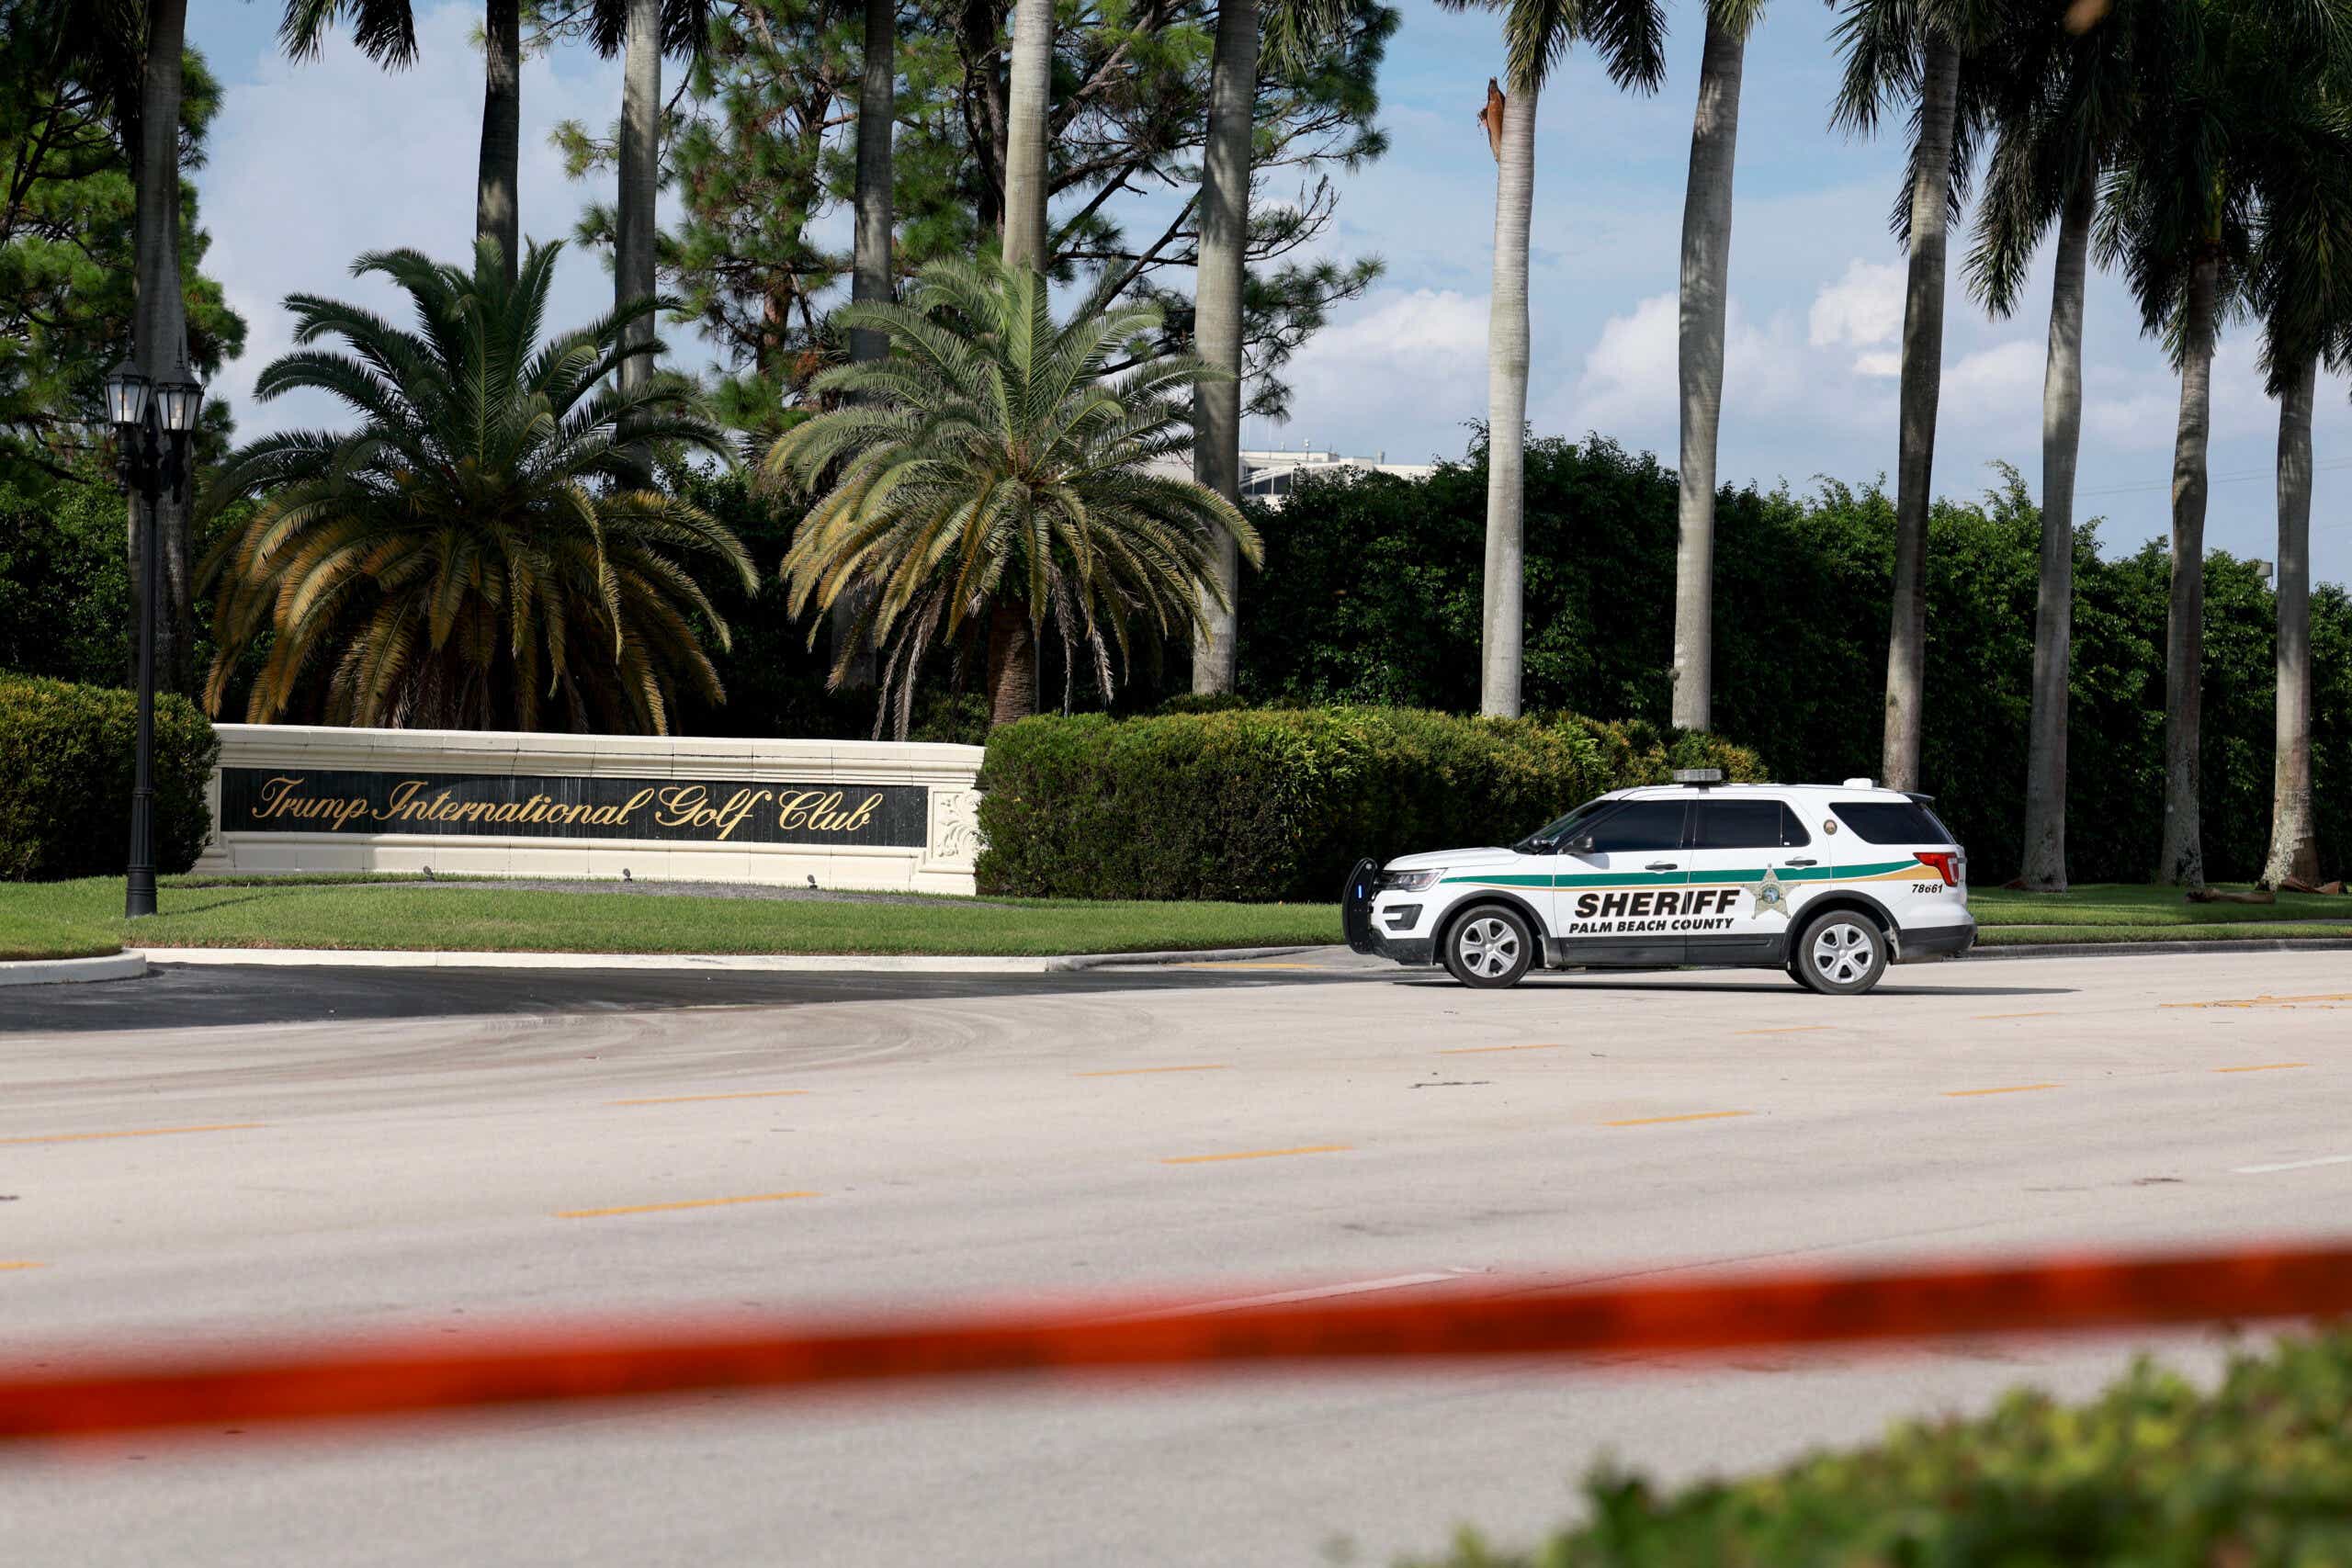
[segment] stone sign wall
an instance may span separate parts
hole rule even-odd
[[[980,748],[936,744],[678,739],[221,725],[222,753],[211,784],[214,834],[198,872],[435,871],[469,874],[752,881],[826,887],[972,893]]]

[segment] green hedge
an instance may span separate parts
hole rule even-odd
[[[1602,724],[1568,715],[1499,721],[1395,707],[1178,712],[1116,720],[1098,715],[1031,718],[992,732],[981,774],[979,890],[986,894],[1127,899],[1329,900],[1356,857],[1515,840],[1590,796],[1628,784],[1661,782],[1677,767],[1720,766],[1733,778],[1761,777],[1753,753],[1704,735],[1679,735],[1639,724]]]
[[[2265,1354],[2239,1357],[2211,1394],[2144,1361],[2090,1404],[2064,1406],[2037,1393],[2015,1393],[1984,1418],[1899,1426],[1883,1442],[1853,1451],[1815,1453],[1776,1473],[1657,1495],[1642,1480],[1603,1468],[1586,1482],[1589,1521],[1529,1551],[1498,1550],[1465,1536],[1443,1562],[1447,1568],[1674,1568],[1690,1564],[1771,1564],[1778,1568],[1859,1568],[1862,1565],[2137,1564],[2151,1568],[2295,1568],[2352,1562],[2352,1330],[2339,1327],[2316,1337],[2288,1339]]]
[[[136,702],[132,693],[0,672],[0,881],[46,880],[121,873],[127,859],[134,763]],[[175,695],[157,699],[154,731],[154,848],[159,873],[185,872],[201,851],[210,827],[205,789],[220,749],[212,726],[193,705]]]

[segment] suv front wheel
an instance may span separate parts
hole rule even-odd
[[[1887,937],[1875,922],[1864,916],[1847,911],[1834,911],[1807,925],[1800,938],[1792,965],[1797,979],[1811,988],[1826,995],[1860,995],[1876,985],[1886,968],[1889,953]]]
[[[1442,956],[1446,968],[1464,985],[1484,988],[1499,988],[1515,985],[1528,970],[1535,957],[1535,938],[1527,919],[1508,906],[1489,904],[1473,908],[1453,924],[1444,940]]]

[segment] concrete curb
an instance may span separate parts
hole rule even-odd
[[[1046,974],[1090,970],[1114,964],[1160,964],[1201,961],[1242,961],[1312,951],[1298,947],[1042,956],[792,954],[694,954],[152,947],[145,957],[158,964],[296,967],[413,968],[486,968],[538,970],[647,970],[769,973]]]
[[[142,977],[150,971],[147,960],[142,953],[129,952],[93,957],[0,962],[0,987],[108,981]]]
[[[2166,942],[2041,943],[1976,946],[1967,955],[1968,959],[2180,955],[2213,953],[2352,951],[2352,938],[2312,938],[2309,939],[2262,939]]]

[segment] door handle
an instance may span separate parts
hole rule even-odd
[[[1679,863],[1666,862],[1656,862],[1647,863],[1645,870],[1656,872],[1669,871],[1679,869]]]
[[[1817,865],[1818,862],[1815,859],[1792,859],[1783,863],[1790,867],[1809,867]]]

